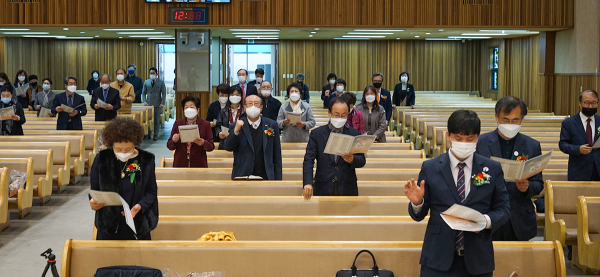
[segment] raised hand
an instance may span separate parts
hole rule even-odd
[[[418,187],[414,179],[409,180],[405,185],[405,194],[410,201],[415,205],[419,205],[423,203],[423,198],[425,191],[425,182],[423,179]]]

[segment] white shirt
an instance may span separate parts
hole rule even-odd
[[[593,116],[588,118],[591,118],[590,125],[592,129],[592,141],[596,140],[595,139],[596,132],[594,131],[596,126],[595,123],[595,117]],[[581,112],[580,111],[580,115],[583,126],[585,131],[587,132],[587,121],[588,117],[586,116]]]
[[[240,110],[241,106],[240,104],[237,109],[230,108],[232,113],[232,118],[235,119],[237,115],[237,114]],[[233,123],[235,123],[234,121]]]
[[[251,124],[249,125],[253,127],[252,128],[256,130],[260,125],[261,121],[261,117],[259,116],[258,120],[254,122],[252,122],[248,117],[248,122]],[[234,132],[235,135],[239,135],[239,132]]]

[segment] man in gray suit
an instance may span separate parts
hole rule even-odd
[[[519,133],[522,122],[527,112],[527,105],[520,99],[510,95],[499,100],[495,107],[495,115],[498,125],[497,129],[479,137],[476,152],[488,158],[492,156],[512,160],[524,161],[542,155],[540,143],[534,139]],[[492,234],[492,239],[496,241],[528,241],[537,235],[537,224],[534,207],[530,198],[537,195],[543,190],[543,178],[541,172],[529,178],[512,182],[506,182],[506,189],[509,195],[511,214],[510,220],[504,224]]]
[[[157,70],[155,67],[151,67],[149,71],[150,75],[150,79],[145,81],[142,90],[142,100],[145,106],[151,105],[154,106],[154,135],[153,139],[155,142],[158,138],[159,131],[161,124],[160,115],[165,103],[166,97],[166,91],[164,82],[158,78]]]

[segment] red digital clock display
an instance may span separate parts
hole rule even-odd
[[[204,7],[202,8],[176,8],[172,7],[170,10],[170,14],[169,18],[170,20],[169,24],[185,24],[204,25],[208,24],[208,17],[207,13],[209,9]]]

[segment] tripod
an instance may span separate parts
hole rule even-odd
[[[56,268],[56,263],[55,256],[56,255],[52,254],[52,249],[49,248],[44,252],[40,255],[48,259],[47,264],[42,274],[42,277],[45,277],[47,273],[49,268],[51,268],[52,276],[55,277],[59,277],[59,275]]]

